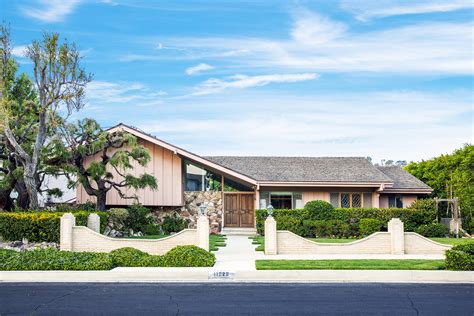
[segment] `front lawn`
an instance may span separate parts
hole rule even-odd
[[[439,243],[451,245],[455,245],[464,243],[469,242],[474,242],[474,238],[438,238],[432,237],[434,238],[428,238]]]
[[[248,238],[252,240],[252,244],[256,245],[258,246],[254,249],[257,251],[264,251],[264,236],[253,236]]]
[[[406,259],[394,260],[390,259],[386,260],[375,260],[370,260],[256,260],[256,266],[257,270],[444,270],[445,268],[444,260],[416,260]]]

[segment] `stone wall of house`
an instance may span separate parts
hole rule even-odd
[[[183,207],[165,207],[155,208],[152,212],[152,214],[155,218],[157,223],[161,223],[165,217],[176,213],[181,217],[188,221],[189,225],[188,228],[196,228],[196,224],[200,211],[199,206],[204,202],[207,206],[207,213],[209,220],[210,229],[211,233],[216,233],[220,232],[222,227],[223,209],[222,192],[210,191],[201,192],[197,191],[186,191],[184,194],[184,199],[185,203]]]

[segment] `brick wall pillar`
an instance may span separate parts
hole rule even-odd
[[[390,233],[391,245],[391,254],[404,254],[405,252],[404,224],[403,223],[399,218],[392,218],[388,223],[388,232]]]
[[[100,233],[100,218],[98,214],[92,213],[90,214],[89,215],[87,221],[87,227],[92,230],[98,233]]]
[[[265,254],[267,254],[272,255],[277,254],[277,228],[275,219],[271,216],[269,216],[265,221]]]
[[[208,251],[209,251],[209,235],[210,231],[209,226],[209,220],[207,216],[205,215],[200,215],[197,221],[197,231],[198,243],[199,247],[200,247]]]
[[[71,213],[65,213],[60,219],[60,249],[63,250],[68,251],[72,251],[73,249],[73,235],[72,237],[73,226],[75,226],[75,218],[73,214]]]

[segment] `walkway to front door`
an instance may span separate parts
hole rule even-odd
[[[255,203],[254,198],[254,193],[240,192],[236,193],[224,193],[224,227],[247,227],[254,228],[254,207]]]
[[[215,270],[230,271],[249,271],[256,270],[255,263],[255,259],[265,259],[265,254],[261,251],[255,251],[256,245],[252,244],[252,240],[247,236],[237,236],[233,235],[231,236],[227,236],[226,247],[219,248],[219,250],[215,253],[217,261],[214,267]]]

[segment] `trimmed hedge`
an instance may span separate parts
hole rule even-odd
[[[21,240],[25,238],[32,242],[59,242],[60,232],[60,217],[65,213],[61,212],[52,212],[45,211],[41,212],[0,212],[0,235],[5,240],[10,241]],[[107,224],[107,212],[102,212],[74,211],[76,212],[72,212],[76,218],[76,225],[87,226],[87,218],[89,214],[96,213],[100,216],[101,222],[101,231],[103,231]]]
[[[470,271],[474,271],[474,242],[469,242],[461,244],[455,246],[451,249],[446,251],[446,268],[449,270]]]
[[[0,270],[108,270],[118,267],[210,267],[214,265],[216,260],[215,255],[201,248],[194,246],[177,246],[169,251],[164,255],[150,255],[137,249],[128,247],[115,250],[110,253],[100,253],[60,251],[54,248],[41,249],[19,252],[0,249]]]
[[[426,237],[445,237],[450,234],[449,233],[449,229],[445,225],[438,223],[433,223],[431,224],[421,225],[417,230],[416,232]]]
[[[330,212],[325,211],[319,216],[319,220],[339,220],[348,223],[351,231],[350,236],[360,236],[359,232],[361,219],[371,218],[382,222],[381,230],[386,230],[388,221],[394,218],[400,218],[404,223],[405,231],[416,231],[422,225],[427,225],[436,222],[436,209],[431,207],[432,203],[428,199],[423,202],[419,202],[420,210],[412,207],[403,209],[399,208],[335,208]],[[303,221],[311,219],[308,208],[304,209],[275,209],[273,213],[279,229],[289,230],[297,234],[304,236],[304,229]],[[267,216],[267,210],[261,209],[256,211],[257,230],[259,234],[264,235],[264,222]],[[313,201],[306,204],[313,204]],[[319,202],[318,205],[323,205]]]
[[[313,237],[311,238],[320,237],[329,237],[346,238],[354,236],[354,230],[349,223],[339,220],[304,220],[302,223],[303,231],[302,235],[306,237]]]
[[[0,262],[0,270],[109,270],[115,267],[109,254],[103,253],[72,252],[64,251],[60,251],[54,248],[47,248],[28,251],[8,253]]]
[[[308,219],[313,220],[326,220],[331,218],[334,211],[334,207],[329,203],[325,201],[319,200],[315,200],[309,202],[305,204],[304,209],[306,211],[306,215]]]
[[[364,236],[368,236],[376,232],[377,232],[381,231],[383,224],[381,220],[373,218],[361,218],[359,222],[359,229],[360,235]]]

